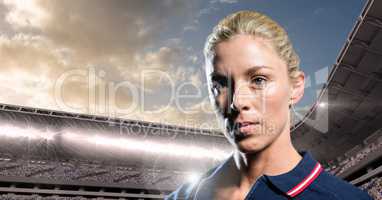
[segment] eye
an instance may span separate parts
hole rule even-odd
[[[251,78],[251,85],[255,85],[258,88],[263,88],[265,85],[267,81],[267,79],[263,76],[253,76],[255,77]]]

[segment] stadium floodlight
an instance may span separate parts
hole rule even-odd
[[[187,158],[196,159],[206,159],[221,160],[226,159],[230,152],[224,151],[220,149],[216,148],[211,148],[193,145],[183,144],[176,144],[169,142],[159,142],[151,140],[143,139],[124,138],[118,137],[98,135],[94,135],[78,134],[71,132],[63,133],[63,137],[68,140],[79,142],[83,145],[89,146],[96,146],[97,148],[108,149],[114,149],[112,148],[120,149],[126,151],[136,152],[140,152],[152,154],[164,155]]]
[[[40,130],[30,127],[26,128],[22,128],[14,126],[8,125],[3,125],[1,126],[0,127],[0,136],[6,137],[9,138],[22,138],[33,139],[37,140],[38,139],[49,140],[53,140],[55,133],[48,130],[49,129],[44,130]]]
[[[326,107],[327,104],[324,102],[320,102],[319,105],[319,107],[323,108]]]
[[[198,180],[200,176],[198,173],[193,172],[189,174],[188,173],[187,180],[188,182],[192,184],[196,183]]]
[[[160,143],[154,141],[140,140],[124,138],[117,138],[107,137],[96,135],[88,138],[89,141],[95,144],[99,145],[103,145],[107,147],[115,147],[128,150],[137,151],[141,151],[150,153],[155,154],[165,154],[174,156],[196,158],[201,159],[205,158],[209,158],[219,160],[226,158],[227,154],[224,152],[215,148],[216,149],[209,149],[201,147],[189,145],[184,145]]]

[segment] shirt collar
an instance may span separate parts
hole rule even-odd
[[[319,176],[323,169],[319,162],[316,161],[309,152],[300,152],[302,158],[298,164],[290,171],[286,173],[280,175],[274,176],[263,175],[265,179],[269,181],[273,185],[287,196],[294,197],[302,192]],[[235,174],[234,172],[231,177],[226,177],[230,175],[231,165],[235,165],[234,164],[233,154],[229,158],[215,168],[210,171],[200,182],[203,187],[199,186],[196,193],[198,197],[203,197],[198,199],[212,199],[212,193],[211,189],[218,183],[222,181],[227,178],[234,178]]]
[[[301,152],[302,158],[295,168],[288,172],[280,175],[274,176],[265,176],[271,183],[288,196],[293,197],[297,195],[303,191],[319,176],[323,169],[320,163],[315,160],[309,152]]]

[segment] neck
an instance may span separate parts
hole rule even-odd
[[[241,177],[240,185],[244,187],[249,186],[257,180],[259,176],[263,175],[267,175],[272,176],[283,174],[291,170],[299,163],[302,158],[293,146],[291,142],[290,134],[289,129],[282,133],[281,133],[277,139],[271,144],[264,149],[259,151],[260,152],[246,154],[237,152],[235,155],[235,161],[238,168],[240,169]]]

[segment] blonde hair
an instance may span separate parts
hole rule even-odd
[[[235,13],[234,13],[227,16],[218,23],[214,28],[212,33],[208,37],[204,49],[204,53],[207,65],[211,65],[215,56],[215,48],[218,43],[228,40],[234,36],[240,34],[246,34],[264,38],[270,41],[274,47],[279,56],[287,63],[288,73],[290,80],[294,80],[299,74],[299,58],[294,49],[285,30],[281,26],[266,15],[253,11],[240,11]]]

